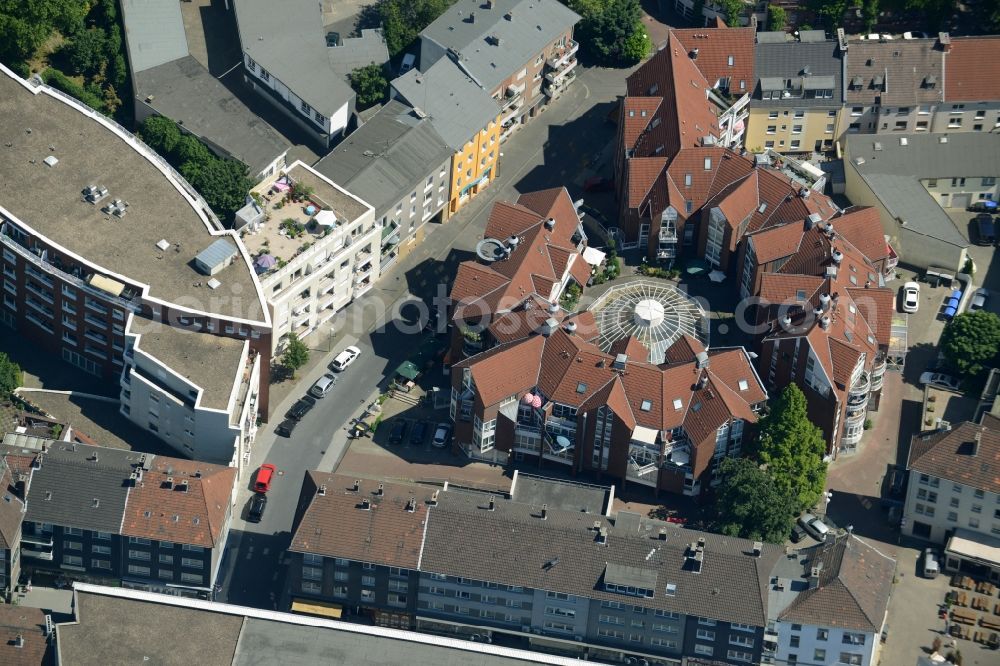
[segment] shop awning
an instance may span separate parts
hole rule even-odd
[[[1000,567],[1000,539],[977,533],[961,528],[956,528],[955,533],[949,540],[945,551],[947,555],[954,555],[958,557],[991,567]]]
[[[89,280],[89,284],[94,287],[110,294],[115,297],[119,297],[124,289],[124,285],[117,281],[98,274],[93,274]]]
[[[594,266],[600,265],[604,260],[606,256],[606,253],[591,247],[585,248],[582,256],[584,261],[588,264]]]
[[[655,445],[656,443],[659,432],[658,430],[652,429],[637,425],[632,434],[632,440],[649,445]]]
[[[296,613],[325,617],[336,619],[341,619],[342,615],[342,606],[335,604],[318,601],[294,599],[291,606],[291,612]]]
[[[396,374],[411,381],[415,380],[419,376],[420,372],[417,366],[410,361],[405,361],[396,368]]]

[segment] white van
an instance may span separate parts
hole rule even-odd
[[[828,527],[817,517],[809,513],[805,513],[797,520],[803,529],[819,542],[824,542],[830,531]]]
[[[940,564],[937,556],[933,548],[927,548],[924,553],[924,559],[923,574],[925,578],[934,579],[940,574]]]
[[[327,373],[315,382],[313,386],[310,389],[309,393],[316,398],[324,398],[332,389],[336,382],[336,377],[331,374]]]

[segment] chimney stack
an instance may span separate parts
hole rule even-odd
[[[327,491],[326,485],[320,485],[318,489],[317,494],[320,496],[325,496],[326,494],[326,489]]]
[[[357,493],[360,489],[360,480],[355,479],[353,486],[353,491]]]
[[[494,511],[495,509],[495,498],[492,494],[489,498],[488,506],[488,510],[490,511]]]
[[[547,518],[547,504],[543,504],[541,508],[541,512],[540,516],[542,520],[546,520]]]
[[[974,438],[972,454],[973,456],[977,456],[979,451],[982,435],[982,431],[980,431],[975,433]]]
[[[697,60],[699,53],[699,48],[693,48],[689,53],[689,57],[693,60]]]
[[[432,494],[430,499],[427,503],[431,506],[436,506],[438,503],[438,497],[439,491],[435,490]]]
[[[753,544],[753,557],[757,558],[761,557],[763,545],[762,541],[755,541]]]
[[[662,541],[666,541],[667,539],[667,531],[665,527],[661,527],[659,530],[658,535],[658,540]]]
[[[376,493],[376,495],[380,497],[384,495],[384,487],[383,483],[379,483]]]
[[[371,503],[369,499],[367,498],[362,498],[360,508],[363,510],[370,510],[371,508]]]
[[[819,587],[819,580],[823,567],[820,561],[817,565],[811,568],[810,574],[808,582],[809,589],[815,589]]]
[[[709,356],[707,352],[702,351],[697,353],[695,358],[696,364],[696,369],[703,369],[708,367],[710,362]]]
[[[599,545],[606,545],[608,537],[608,531],[606,527],[601,527],[598,531],[597,535],[596,540]]]
[[[173,481],[174,481],[172,476],[168,476],[164,482],[163,481],[162,487],[169,490],[173,488]]]
[[[415,498],[411,496],[408,500],[406,506],[406,511],[412,513],[415,511],[416,503]]]
[[[552,230],[554,229],[555,222],[554,218],[550,217],[544,223],[545,228],[551,231]]]

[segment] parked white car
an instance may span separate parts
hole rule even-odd
[[[956,391],[960,389],[960,382],[952,376],[942,373],[928,371],[921,374],[919,381],[921,386],[928,384]]]
[[[330,363],[329,368],[336,372],[341,372],[354,362],[361,355],[361,350],[355,346],[350,346],[336,356],[334,360]]]
[[[907,313],[917,313],[919,305],[920,287],[918,283],[910,281],[904,284],[902,295],[902,310]]]
[[[982,288],[976,290],[968,307],[968,310],[972,311],[979,310],[984,308],[989,296],[989,290]]]

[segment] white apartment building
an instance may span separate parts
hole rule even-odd
[[[134,314],[129,319],[126,334],[125,365],[121,374],[120,412],[136,424],[147,430],[184,455],[200,461],[236,466],[242,476],[256,433],[259,401],[260,355],[251,349],[249,341],[186,329],[181,326],[168,326]]]
[[[334,183],[301,161],[297,161],[275,179],[264,183],[255,188],[264,201],[264,221],[244,227],[243,241],[251,255],[274,323],[273,350],[281,349],[287,336],[293,332],[302,338],[317,330],[348,304],[369,291],[379,276],[381,228],[376,222],[373,207]],[[291,198],[297,191],[309,193],[296,201]]]
[[[910,454],[907,467],[909,474],[901,533],[945,546],[944,570],[952,572],[959,571],[989,578],[1000,583],[1000,482],[1000,418],[987,414],[981,423],[966,422],[933,432],[915,435],[911,441]]]
[[[881,633],[884,628],[896,562],[849,532],[840,536],[830,536],[827,542],[798,552],[800,557],[779,561],[773,573],[769,604],[777,613],[770,621],[765,636],[765,657],[762,664],[825,666],[872,666],[878,663]],[[798,588],[804,581],[806,589]]]

